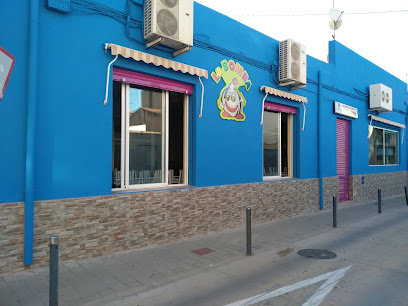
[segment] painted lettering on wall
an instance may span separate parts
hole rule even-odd
[[[220,110],[220,117],[227,120],[244,121],[245,119],[243,108],[246,104],[246,101],[239,89],[242,85],[248,92],[252,85],[248,72],[244,69],[242,65],[232,60],[222,60],[220,66],[215,68],[211,75],[212,79],[218,84],[222,78],[225,84],[221,91],[217,101],[217,105]]]

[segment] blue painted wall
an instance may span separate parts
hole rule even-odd
[[[29,21],[28,14],[27,1],[17,0],[12,3],[8,2],[4,2],[0,3],[0,25],[2,29],[0,37],[0,45],[15,57],[15,65],[4,96],[0,103],[0,203],[5,203],[18,201],[22,201],[24,197],[24,192],[26,132],[26,109],[27,91],[28,55],[28,27]]]
[[[113,43],[167,58],[173,59],[171,53],[163,47],[145,49],[141,28],[134,21],[129,29],[120,21],[106,15],[86,13],[80,0],[75,0],[70,14],[61,14],[47,9],[42,0],[40,9],[39,74],[35,171],[35,199],[39,200],[111,194],[112,81],[110,85],[109,105],[103,106],[107,65],[114,57],[104,51],[104,43]],[[191,51],[175,58],[180,62],[207,69],[210,74],[224,59],[238,61],[248,73],[252,83],[251,90],[243,92],[247,102],[244,110],[247,119],[243,122],[221,120],[216,102],[224,82],[217,84],[210,78],[204,81],[205,90],[203,118],[199,119],[201,86],[197,77],[119,57],[114,66],[194,84],[194,93],[190,98],[190,180],[193,186],[207,186],[258,182],[262,182],[262,127],[260,123],[264,93],[259,90],[262,85],[288,90],[277,85],[278,42],[202,5],[195,4],[194,38],[195,44]],[[308,97],[305,131],[301,131],[303,120],[303,107],[301,103],[271,96],[266,100],[298,108],[294,123],[295,176],[299,178],[314,178],[318,177],[317,160],[317,112],[318,106],[317,75],[320,70],[323,85],[322,100],[324,136],[320,143],[324,148],[322,157],[322,176],[336,176],[336,117],[333,113],[333,100],[359,108],[359,119],[351,121],[351,175],[389,171],[402,171],[407,169],[406,152],[406,140],[400,147],[400,162],[398,166],[368,167],[368,97],[358,94],[355,89],[367,93],[369,84],[383,83],[393,89],[394,109],[401,110],[381,117],[405,124],[406,99],[406,84],[374,65],[337,42],[330,42],[330,64],[308,57],[308,87],[293,93]],[[16,64],[4,98],[0,103],[0,174],[0,203],[24,201],[24,194],[28,43],[28,9],[24,0],[0,3],[0,28],[7,28],[0,37],[0,45],[16,56]],[[142,21],[142,6],[135,4],[128,6],[126,1],[97,1],[115,10],[114,15],[119,18],[128,13],[136,21]]]

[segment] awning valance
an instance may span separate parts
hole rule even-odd
[[[278,90],[277,89],[265,86],[261,86],[260,90],[265,92],[265,96],[262,103],[262,111],[261,120],[260,124],[262,125],[264,116],[265,101],[269,93],[276,96],[281,97],[295,101],[297,101],[303,103],[304,112],[303,115],[303,123],[302,130],[303,132],[305,128],[306,114],[306,110],[305,103],[309,103],[306,97],[301,96],[292,94],[284,91]]]
[[[308,103],[308,99],[305,97],[293,94],[283,91],[273,88],[265,86],[261,86],[261,91],[263,91],[266,93],[281,97],[300,102]]]
[[[137,61],[142,61],[148,64],[152,64],[176,71],[180,71],[183,73],[188,73],[192,75],[196,75],[200,77],[204,77],[208,79],[208,71],[204,69],[199,68],[160,57],[139,51],[128,48],[110,43],[105,44],[105,49],[110,49],[112,55],[120,55],[126,58],[132,58]]]
[[[371,119],[382,123],[394,126],[405,129],[407,127],[403,124],[402,124],[385,119],[384,119],[380,117],[369,114],[368,117],[371,117]]]

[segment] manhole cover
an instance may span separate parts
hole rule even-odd
[[[199,249],[191,251],[192,252],[199,255],[203,255],[208,254],[214,252],[215,252],[215,251],[208,248],[202,248],[200,249]]]
[[[297,252],[300,256],[302,256],[306,258],[321,259],[331,259],[336,257],[336,254],[332,252],[326,250],[316,249],[305,249]]]

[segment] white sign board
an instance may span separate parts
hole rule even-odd
[[[358,117],[358,112],[357,108],[335,101],[334,102],[334,113],[345,116],[357,119]]]
[[[0,100],[3,98],[7,85],[8,82],[13,68],[15,60],[13,56],[0,46]]]

